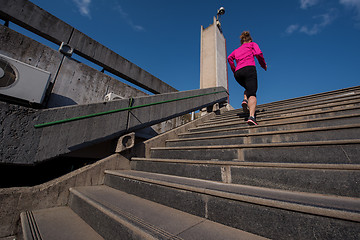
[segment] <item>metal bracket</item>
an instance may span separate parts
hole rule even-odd
[[[60,46],[59,51],[60,52],[66,56],[71,57],[73,53],[73,48],[69,45],[63,42],[62,42]]]

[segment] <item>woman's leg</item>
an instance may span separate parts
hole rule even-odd
[[[255,117],[255,113],[256,109],[257,100],[256,96],[250,96],[248,99],[248,106],[250,113],[249,115],[252,117]]]

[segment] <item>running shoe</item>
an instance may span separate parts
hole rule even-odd
[[[249,111],[248,106],[248,101],[244,99],[242,103],[243,112],[246,113],[250,112]]]
[[[255,117],[250,116],[247,121],[248,124],[251,125],[256,125],[257,126],[258,125],[256,121]]]

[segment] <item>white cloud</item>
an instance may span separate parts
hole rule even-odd
[[[77,6],[79,10],[81,15],[86,16],[90,18],[91,17],[90,12],[90,7],[89,9],[91,2],[91,0],[73,0],[73,1]]]
[[[115,8],[120,14],[121,16],[132,29],[136,31],[143,31],[145,30],[142,26],[134,24],[134,23],[131,18],[130,18],[128,13],[124,11],[122,7],[119,5],[118,4]]]
[[[318,0],[300,0],[300,5],[301,9],[307,9],[307,8],[315,5],[320,1]]]
[[[298,24],[295,24],[288,26],[286,30],[285,29],[286,34],[291,34],[297,30],[299,29],[299,25]]]
[[[319,33],[321,31],[327,26],[329,25],[336,19],[337,15],[335,10],[333,9],[328,12],[328,13],[313,17],[316,19],[320,19],[320,22],[313,24],[313,26],[312,27],[302,26],[299,31],[306,34],[311,35],[315,35]]]
[[[304,33],[308,35],[315,35],[319,33],[326,27],[332,23],[337,17],[337,12],[335,9],[331,9],[325,14],[324,14],[312,17],[315,19],[319,19],[319,21],[311,26],[302,25],[302,26],[295,24],[288,26],[285,32],[288,36],[289,35],[297,31],[301,33]]]
[[[360,0],[340,0],[339,3],[350,9],[354,10],[356,13],[356,20],[360,21]]]

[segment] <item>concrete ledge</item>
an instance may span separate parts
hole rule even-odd
[[[0,189],[0,238],[18,234],[20,230],[20,213],[27,210],[34,210],[67,205],[68,201],[70,187],[100,185],[104,183],[104,170],[113,169],[130,169],[129,160],[119,154],[115,154],[93,164],[89,165],[49,182],[32,187],[24,187],[16,188]]]
[[[31,2],[26,0],[14,0],[10,1],[6,0],[0,0],[0,15],[3,19],[7,19],[47,39],[59,45],[63,42],[67,43],[70,38],[73,27],[60,20]]]

